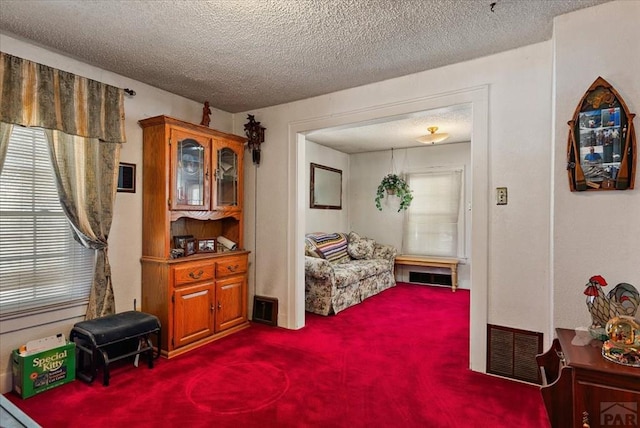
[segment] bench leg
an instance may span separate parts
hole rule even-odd
[[[148,362],[148,366],[151,370],[153,367],[154,353],[152,344],[150,339],[147,335],[144,340],[145,340],[146,345],[149,349],[146,351]]]
[[[457,267],[457,265],[453,264],[451,266],[452,287],[452,292],[455,292],[458,286]]]
[[[76,376],[81,379],[90,384],[94,380],[97,375],[97,367],[95,361],[96,350],[91,347],[87,347],[81,343],[76,342],[76,353],[77,359]],[[88,373],[85,370],[85,359],[87,356],[90,360],[90,365]]]
[[[110,379],[109,366],[109,362],[110,362],[107,354],[105,350],[101,350],[101,352],[103,363],[103,385],[108,387]]]

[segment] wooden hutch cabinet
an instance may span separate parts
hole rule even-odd
[[[143,131],[143,183],[142,310],[157,316],[162,323],[161,354],[170,358],[249,326],[247,315],[247,276],[248,252],[243,249],[243,159],[245,138],[164,116],[158,116],[139,121]],[[237,249],[230,250],[218,244],[216,248],[198,248],[197,241],[186,241],[193,254],[186,250],[178,257],[175,237],[192,237],[197,240],[216,239],[221,236],[236,243]]]

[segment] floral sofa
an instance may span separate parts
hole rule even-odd
[[[314,233],[305,235],[305,310],[322,315],[335,314],[395,285],[394,262],[397,252],[393,246],[378,244],[373,239],[362,237],[354,232],[347,234],[341,233]]]

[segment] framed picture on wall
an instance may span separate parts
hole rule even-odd
[[[342,191],[342,172],[341,170],[313,163],[310,163],[310,208],[325,209],[341,209]]]
[[[119,165],[117,191],[121,192],[136,193],[136,165],[129,163],[122,163],[122,161]]]
[[[568,122],[570,129],[568,144],[568,171],[571,191],[598,190],[618,190],[633,189],[634,185],[636,158],[636,144],[633,120],[634,114],[630,114],[625,103],[615,89],[599,76],[584,95],[575,111],[573,119]]]

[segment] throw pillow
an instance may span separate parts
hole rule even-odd
[[[368,238],[361,237],[361,236],[354,232],[349,233],[348,254],[354,259],[371,259],[373,255],[375,244],[375,240]]]
[[[319,258],[323,258],[322,254],[320,254],[314,242],[306,236],[305,241],[305,255],[307,256]]]
[[[315,245],[318,251],[323,256],[321,257],[332,263],[339,263],[348,262],[350,259],[347,250],[347,238],[345,234],[341,233],[334,233],[330,234],[314,234],[307,236]]]

